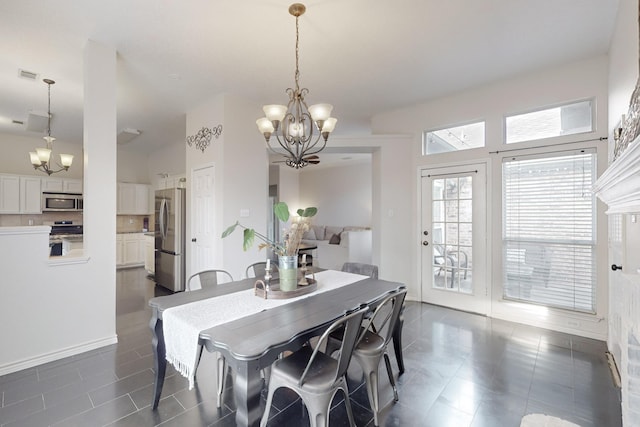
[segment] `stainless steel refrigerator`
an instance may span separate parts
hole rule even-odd
[[[157,190],[155,194],[155,277],[156,283],[174,292],[185,291],[185,188],[172,188],[164,190]]]

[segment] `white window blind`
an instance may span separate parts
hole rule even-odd
[[[595,177],[595,151],[582,150],[577,152],[548,154],[543,157],[526,157],[506,159],[503,164],[503,236],[504,298],[529,302],[583,312],[595,312],[595,200],[591,190]]]

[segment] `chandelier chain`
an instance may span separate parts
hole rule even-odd
[[[295,78],[296,90],[296,94],[299,93],[299,74],[300,76],[299,69],[299,16],[296,16],[296,31],[295,54],[296,61],[295,68]]]

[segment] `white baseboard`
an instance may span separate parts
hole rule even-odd
[[[0,376],[8,374],[64,358],[82,353],[112,344],[116,344],[118,342],[117,335],[113,336],[75,346],[70,347],[49,353],[44,354],[34,357],[6,364],[0,366]]]

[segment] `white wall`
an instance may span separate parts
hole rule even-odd
[[[142,153],[125,149],[127,148],[118,147],[117,152],[117,182],[123,182],[149,184],[154,183],[149,179],[148,160],[149,156],[145,153]]]
[[[636,275],[624,274],[620,272],[609,272],[610,292],[610,313],[608,347],[614,356],[620,372],[622,381],[622,404],[623,422],[625,426],[640,426],[640,408],[637,396],[640,394],[636,386],[630,383],[629,372],[638,377],[637,367],[629,364],[629,354],[634,352],[629,347],[629,339],[635,332],[636,340],[640,333],[640,278]],[[620,116],[627,113],[632,93],[640,76],[638,66],[639,31],[638,24],[638,2],[634,0],[620,0],[615,32],[612,40],[609,58],[609,118],[608,129],[610,135],[620,120]],[[622,254],[622,224],[625,220],[624,215],[612,215],[609,219],[611,234],[608,264],[621,264]],[[628,234],[624,236],[634,245],[640,244],[640,236]],[[610,153],[614,142],[610,141]]]
[[[260,116],[260,107],[254,102],[232,95],[220,95],[187,113],[187,135],[193,135],[204,126],[213,127],[222,124],[224,129],[219,139],[212,139],[211,146],[203,153],[194,147],[187,147],[186,158],[187,176],[196,167],[203,164],[213,164],[215,172],[215,216],[214,235],[220,236],[226,227],[238,220],[244,225],[266,234],[267,222],[266,216],[268,197],[268,158],[262,137],[257,130],[253,117]],[[224,268],[230,272],[235,279],[243,276],[248,265],[265,258],[266,252],[258,252],[257,244],[247,252],[242,251],[242,233],[240,229],[225,239],[217,237],[214,258],[211,267]],[[240,217],[240,210],[249,212],[247,217]],[[187,197],[190,198],[190,184],[188,179]],[[190,264],[190,254],[186,260]],[[190,218],[190,209],[186,215]]]
[[[313,224],[339,226],[371,226],[372,208],[372,177],[371,162],[350,165],[315,169],[311,166],[303,169],[299,176],[300,190],[300,198],[299,202],[303,207],[314,206],[319,208],[318,213],[313,220]]]
[[[186,173],[186,151],[187,146],[185,140],[181,140],[174,143],[151,151],[148,155],[148,179],[151,184],[155,184],[160,173],[165,173],[171,175],[178,175]]]
[[[491,221],[488,225],[490,272],[496,272],[488,280],[491,302],[490,315],[544,327],[605,339],[608,302],[606,251],[607,232],[603,205],[598,203],[597,238],[597,314],[593,316],[567,316],[564,311],[549,309],[542,317],[539,311],[529,312],[521,305],[502,301],[501,197],[501,161],[511,153],[490,154],[491,151],[525,147],[531,148],[518,153],[532,153],[543,151],[537,148],[550,142],[542,141],[507,147],[503,147],[503,116],[574,100],[596,98],[596,131],[586,135],[575,135],[556,138],[555,144],[607,136],[607,94],[608,58],[603,56],[536,72],[488,85],[423,104],[375,116],[371,122],[375,133],[409,132],[412,136],[411,161],[401,168],[412,169],[411,178],[399,184],[398,188],[406,188],[411,194],[410,206],[412,234],[409,259],[416,268],[412,281],[420,284],[419,214],[417,202],[419,198],[418,178],[420,170],[440,164],[452,164],[475,161],[489,162],[488,183],[490,215]],[[486,147],[430,156],[421,156],[421,138],[424,130],[449,126],[479,120],[486,121]],[[601,142],[586,142],[562,148],[598,147],[598,173],[603,171],[606,165],[606,144]]]

